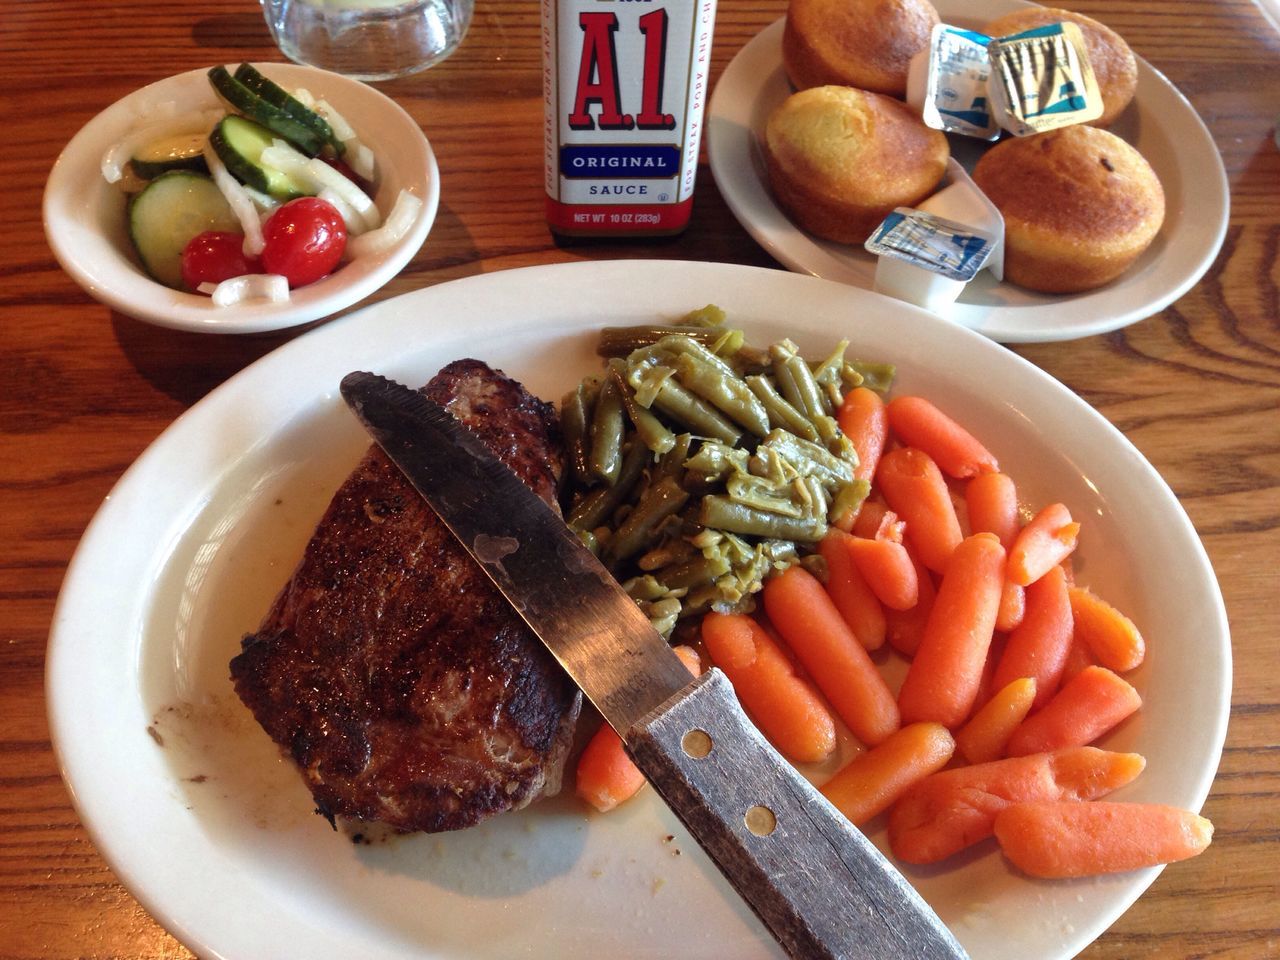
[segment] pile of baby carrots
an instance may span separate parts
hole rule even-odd
[[[708,613],[701,623],[701,642],[710,660],[729,677],[747,713],[781,753],[797,763],[820,762],[835,750],[837,716],[866,748],[820,789],[829,801],[860,827],[887,810],[889,848],[904,863],[935,864],[994,834],[1007,860],[1031,876],[1058,878],[1122,871],[1193,857],[1210,844],[1212,824],[1194,813],[1156,804],[1107,802],[1099,799],[1138,777],[1145,758],[1090,746],[1138,710],[1142,699],[1124,675],[1142,664],[1146,648],[1139,629],[1109,602],[1073,582],[1071,559],[1081,528],[1063,503],[1049,504],[1024,522],[1015,484],[980,441],[924,397],[900,396],[886,403],[875,391],[858,387],[845,395],[837,420],[858,453],[857,476],[872,483],[872,496],[833,526],[817,547],[826,567],[826,583],[798,564],[766,579],[760,615]],[[645,782],[607,725],[586,748],[577,768],[577,792],[600,811],[633,796]],[[911,662],[896,697],[870,655],[886,643]],[[677,648],[694,675],[702,668],[695,650]]]

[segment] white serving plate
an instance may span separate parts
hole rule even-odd
[[[1148,770],[1115,797],[1201,808],[1217,767],[1228,715],[1231,671],[1228,629],[1217,583],[1196,533],[1171,491],[1130,443],[1070,390],[991,341],[910,306],[850,287],[776,270],[707,263],[612,261],[525,268],[446,283],[379,303],[291,342],[233,377],[177,420],[124,475],[86,532],[62,586],[48,649],[47,688],[53,741],[80,816],[116,874],[160,923],[202,957],[230,960],[468,958],[766,958],[780,956],[768,935],[650,790],[607,816],[593,815],[569,795],[461,832],[359,847],[314,814],[309,793],[233,694],[226,665],[290,574],[329,498],[369,443],[337,394],[342,375],[359,368],[422,384],[447,361],[470,355],[500,367],[544,398],[556,398],[600,363],[592,351],[598,326],[671,320],[706,302],[720,303],[756,344],[789,335],[814,354],[848,336],[852,355],[896,362],[899,390],[925,394],[984,439],[1032,505],[1062,499],[1085,525],[1075,567],[1081,581],[1101,588],[1142,627],[1151,652],[1132,679],[1147,701],[1141,712],[1103,743],[1147,756]],[[976,959],[1067,960],[1110,925],[1157,876],[1157,868],[1077,882],[1036,882],[1012,870],[989,840],[939,868],[904,870]],[[882,822],[867,831],[884,848]]]
[[[214,307],[209,297],[170,289],[151,279],[142,268],[127,235],[124,192],[104,179],[99,169],[104,153],[164,104],[177,103],[196,111],[218,107],[204,67],[158,81],[127,95],[96,116],[73,137],[52,167],[44,195],[43,214],[47,239],[62,268],[94,298],[127,315],[167,328],[206,333],[255,333],[291,327],[327,317],[362,300],[393,278],[422,246],[434,221],[439,201],[439,174],[432,148],[417,123],[393,101],[370,86],[325,70],[289,64],[256,64],[266,76],[288,89],[304,88],[328,101],[350,121],[363,141],[375,152],[378,175],[377,206],[386,215],[403,188],[423,201],[415,223],[399,241],[383,253],[356,258],[323,279],[292,291],[286,303],[250,302],[228,307]]]
[[[985,270],[967,287],[947,315],[953,321],[1002,342],[1036,342],[1072,339],[1112,331],[1157,313],[1187,292],[1210,267],[1225,237],[1229,211],[1228,182],[1215,143],[1192,106],[1165,77],[1139,57],[1136,98],[1109,129],[1136,147],[1156,171],[1166,195],[1166,219],[1155,241],[1122,277],[1097,290],[1071,295],[1041,294],[997,281]],[[876,259],[862,248],[821,240],[796,227],[774,201],[767,184],[760,139],[768,116],[792,91],[782,63],[781,41],[784,21],[779,20],[748,42],[729,64],[714,89],[707,111],[707,144],[712,173],[725,200],[741,224],[774,257],[791,270],[872,290]],[[939,0],[934,4],[944,23],[976,29],[991,19],[1031,4],[1015,0]],[[989,144],[971,138],[949,137],[956,157],[969,169]]]

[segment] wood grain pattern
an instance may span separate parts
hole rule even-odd
[[[192,955],[158,927],[116,881],[77,820],[49,742],[42,689],[44,648],[62,573],[86,524],[121,473],[167,425],[224,379],[299,332],[240,338],[197,336],[152,328],[97,304],[61,271],[42,237],[40,202],[46,173],[69,138],[100,109],[146,82],[218,61],[280,60],[252,0],[86,4],[72,0],[25,0],[5,5],[0,33],[0,119],[7,136],[0,157],[0,360],[0,599],[0,959],[187,958]],[[1221,768],[1205,810],[1218,829],[1207,855],[1166,871],[1138,903],[1081,955],[1088,960],[1280,958],[1280,830],[1280,672],[1276,667],[1280,541],[1280,157],[1273,135],[1280,110],[1280,37],[1249,0],[1057,0],[1109,23],[1189,98],[1211,131],[1228,171],[1232,193],[1231,223],[1224,248],[1207,276],[1174,306],[1124,330],[1067,344],[1024,346],[1015,350],[1078,392],[1130,438],[1169,482],[1201,534],[1219,576],[1232,626],[1235,670],[1232,720]],[[480,0],[472,29],[458,55],[421,76],[379,85],[423,126],[435,147],[442,171],[442,204],[430,240],[405,271],[372,299],[379,300],[456,277],[538,263],[613,257],[704,259],[776,266],[733,219],[704,164],[691,227],[682,237],[660,243],[557,245],[542,222],[537,5],[526,0]],[[747,40],[785,11],[785,0],[720,0],[713,57],[713,81]]]

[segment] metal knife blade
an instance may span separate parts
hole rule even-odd
[[[356,371],[343,379],[340,393],[364,425],[624,740],[639,767],[783,947],[794,957],[944,960],[967,958],[965,951],[919,895],[873,846],[766,742],[743,713],[724,674],[713,668],[694,681],[642,612],[555,511],[525,485],[465,426],[417,391],[373,374]]]

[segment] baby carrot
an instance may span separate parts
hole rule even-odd
[[[982,533],[969,536],[957,547],[943,577],[920,644],[899,692],[899,707],[906,722],[934,720],[953,730],[965,721],[973,707],[992,635],[1004,577],[1005,553],[994,534]]]
[[[994,682],[999,688],[1019,677],[1034,677],[1037,681],[1036,699],[1032,709],[1041,709],[1058,690],[1072,641],[1072,609],[1068,599],[1065,575],[1061,567],[1055,567],[1026,589],[1026,613],[1021,625],[1009,635],[1004,653],[997,667]]]
[[[971,532],[989,532],[997,534],[1006,551],[1010,549],[1021,527],[1015,483],[1009,476],[1003,473],[993,472],[976,475],[965,485],[965,496]]]
[[[860,537],[873,538],[881,528],[885,518],[890,512],[887,506],[882,500],[869,499],[864,501],[855,519],[848,532]]]
[[[1088,667],[1097,664],[1087,647],[1078,639],[1073,637],[1068,649],[1059,684],[1064,684],[1068,682]]]
[[[1187,859],[1203,852],[1211,842],[1214,827],[1209,820],[1192,812],[1165,805],[1140,803],[1044,801],[1014,804],[997,815],[993,830],[1005,856],[1025,873],[1041,878],[1071,878],[1126,871]]]
[[[925,451],[946,474],[957,478],[969,478],[981,473],[998,471],[999,467],[995,457],[975,437],[926,399],[916,396],[898,396],[886,405],[891,432],[906,445]]]
[[[1006,759],[945,770],[932,774],[907,791],[892,807],[888,823],[888,837],[893,854],[908,863],[934,863],[992,835],[996,814],[1015,803],[1036,800],[1092,800],[1131,782],[1146,765],[1141,755],[1110,752],[1087,747]]]
[[[1003,584],[997,614],[996,629],[1006,633],[1017,629],[1021,624],[1025,616],[1026,608],[1026,601],[1025,588],[1006,579]]]
[[[1009,738],[1030,712],[1036,693],[1036,679],[1023,676],[1003,686],[955,735],[956,746],[967,761],[973,764],[997,760],[1004,756]]]
[[[860,826],[890,807],[895,800],[914,784],[945,766],[954,752],[955,742],[946,728],[934,723],[919,723],[903,727],[877,746],[857,756],[820,789],[821,793],[854,824]]]
[[[884,679],[818,580],[800,566],[793,566],[766,579],[762,593],[766,614],[841,718],[864,744],[873,746],[883,741],[900,726],[898,707]]]
[[[936,591],[931,574],[914,554],[909,544],[904,544],[916,571],[917,603],[909,609],[901,611],[890,609],[884,609],[887,639],[894,649],[908,658],[913,657],[919,645],[936,596]]]
[[[841,430],[851,441],[857,454],[858,464],[854,473],[855,479],[871,480],[874,475],[888,435],[888,425],[885,405],[879,394],[865,387],[857,387],[846,394],[837,413],[837,422]]]
[[[817,762],[826,758],[835,747],[836,735],[834,721],[812,685],[799,675],[787,655],[761,624],[745,614],[721,614],[712,612],[705,615],[701,625],[702,640],[714,663],[726,674],[743,705],[764,734],[784,755],[797,762]]]
[[[886,635],[886,614],[878,598],[859,572],[848,546],[852,536],[833,527],[819,544],[819,552],[827,566],[827,591],[842,618],[865,649],[874,650],[883,645]]]
[[[1117,672],[1126,672],[1139,666],[1145,657],[1145,643],[1136,626],[1125,616],[1108,603],[1084,588],[1073,587],[1069,590],[1070,606],[1074,621],[1075,637],[1086,646],[1099,663]]]
[[[1141,699],[1136,690],[1122,678],[1104,667],[1090,666],[1066,683],[1045,706],[1022,723],[1009,740],[1008,749],[1009,756],[1019,756],[1045,751],[1089,744],[1121,722],[1140,707]]]
[[[1060,502],[1044,508],[1019,532],[1009,553],[1008,576],[1012,582],[1026,586],[1060,563],[1075,549],[1080,525],[1073,521],[1066,506]]]
[[[934,572],[944,573],[952,552],[963,538],[958,518],[946,483],[936,463],[922,451],[908,446],[888,451],[881,458],[876,477],[877,482],[891,509],[906,522],[906,539],[911,542],[924,565]]]
[[[645,777],[627,754],[621,738],[609,724],[605,723],[598,729],[580,755],[576,769],[575,790],[578,796],[600,812],[607,812],[636,794],[646,783]],[[673,648],[691,674],[696,677],[702,672],[698,653],[688,646],[678,646]]]
[[[871,539],[853,536],[844,541],[860,574],[884,607],[896,610],[908,610],[917,604],[919,590],[916,571],[911,559],[902,543],[885,537]]]

